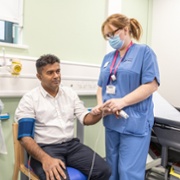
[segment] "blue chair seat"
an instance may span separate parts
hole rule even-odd
[[[67,167],[67,171],[69,175],[70,179],[71,180],[87,180],[87,176],[83,174],[83,173],[76,169],[71,167]]]
[[[88,179],[86,175],[85,175],[80,171],[76,169],[71,167],[67,167],[67,171],[69,175],[70,179],[71,180],[87,180]],[[29,164],[29,167],[28,166],[28,164],[24,165],[27,167],[25,168],[28,168],[33,172],[32,168],[31,168]]]

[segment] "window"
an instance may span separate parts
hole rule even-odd
[[[0,41],[3,42],[13,43],[13,38],[14,40],[13,35],[13,24],[12,22],[4,21],[0,21],[0,30],[1,28],[0,33]]]

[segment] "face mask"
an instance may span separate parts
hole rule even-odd
[[[109,43],[111,47],[117,50],[122,48],[122,47],[124,43],[124,41],[120,39],[119,35],[116,35],[111,38],[109,38]]]

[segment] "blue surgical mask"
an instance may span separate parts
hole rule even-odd
[[[116,35],[112,36],[114,37],[109,38],[109,43],[111,47],[117,50],[122,48],[122,47],[124,43],[124,41],[120,39],[119,35],[118,34]]]

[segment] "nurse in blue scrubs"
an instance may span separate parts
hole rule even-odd
[[[157,90],[160,83],[158,65],[156,56],[152,49],[148,45],[135,43],[135,41],[139,41],[142,33],[142,28],[139,22],[133,18],[128,18],[121,14],[113,14],[105,20],[102,26],[102,32],[103,36],[109,43],[114,50],[111,52],[105,55],[101,67],[98,83],[98,88],[97,95],[98,105],[91,112],[95,114],[101,113],[101,110],[106,107],[110,111],[114,113],[103,118],[103,122],[105,127],[106,149],[106,159],[112,169],[112,175],[110,180],[144,180],[146,161],[148,153],[152,128],[154,121],[152,95]],[[127,113],[129,117],[126,119],[119,115],[121,110]]]

